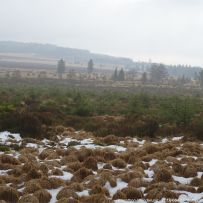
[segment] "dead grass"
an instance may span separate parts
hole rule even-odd
[[[67,155],[69,156],[65,156],[61,159],[60,163],[61,165],[65,165],[70,163],[73,162],[77,162],[78,160],[77,156],[75,155]]]
[[[132,172],[127,172],[123,173],[117,177],[120,177],[122,181],[127,182],[125,183],[129,183],[132,179],[137,178],[143,178],[143,174],[139,171],[136,171],[136,170]]]
[[[157,182],[169,182],[173,180],[172,177],[172,176],[169,170],[165,168],[163,168],[159,169],[156,173],[155,171],[154,177],[154,181]]]
[[[0,156],[0,162],[4,164],[18,165],[21,163],[17,160],[19,159],[16,159],[16,158],[9,155],[3,154],[1,155]]]
[[[56,197],[58,201],[59,200],[63,198],[71,198],[78,199],[78,195],[73,191],[75,190],[73,190],[68,187],[63,187],[65,188],[62,188],[58,193]]]
[[[117,136],[113,135],[108,135],[103,138],[103,142],[108,145],[112,145],[120,143],[119,142],[119,138]]]
[[[23,195],[18,202],[19,203],[39,203],[39,200],[37,199],[38,198],[33,195],[28,195],[30,194],[26,195]]]
[[[80,200],[82,203],[113,203],[113,201],[108,199],[105,195],[101,194],[96,194],[94,195],[87,196],[85,197],[81,197]]]
[[[97,194],[102,194],[106,196],[109,196],[109,191],[105,188],[97,184],[96,186],[95,184],[89,193],[90,195]]]
[[[104,169],[112,170],[112,168],[111,164],[108,163],[104,165],[103,168]]]
[[[27,174],[26,179],[29,180],[33,179],[37,179],[41,178],[42,174],[36,169],[35,168],[31,168],[31,169]]]
[[[90,175],[93,175],[93,172],[90,170],[84,167],[76,171],[73,175],[73,176],[71,180],[74,181],[79,181],[79,182],[83,180],[85,178]]]
[[[63,174],[63,173],[60,169],[56,168],[52,170],[51,174],[57,176],[62,176]]]
[[[128,186],[138,188],[143,187],[147,187],[148,183],[148,182],[145,181],[141,178],[135,178],[131,180],[128,184]]]
[[[42,178],[38,180],[40,186],[44,189],[55,189],[65,185],[65,181],[59,178],[53,177],[49,178],[45,177]]]
[[[178,199],[178,196],[180,196],[176,193],[169,190],[167,190],[163,188],[155,188],[151,190],[147,193],[146,198],[149,199],[154,199],[159,200],[163,198],[170,199]]]
[[[125,194],[119,190],[114,194],[112,199],[114,200],[121,199],[127,199],[126,194]]]
[[[116,159],[115,158],[112,162],[111,160],[111,164],[115,167],[120,168],[125,168],[126,166],[126,165],[125,161],[119,158]]]
[[[35,192],[34,191],[34,196],[38,198],[37,199],[39,200],[39,203],[49,203],[51,199],[52,196],[51,195],[47,190],[43,189],[42,189],[40,190],[39,190]]]
[[[84,187],[82,183],[76,183],[75,182],[71,183],[70,185],[66,186],[74,191],[76,191],[80,192],[84,190]]]
[[[17,202],[19,198],[19,194],[17,190],[11,187],[5,186],[0,186],[0,198],[1,200],[5,200],[5,201],[10,203]]]
[[[196,193],[196,189],[194,187],[187,185],[180,184],[177,186],[177,190],[185,191],[193,193]]]
[[[52,149],[46,148],[48,149],[44,149],[39,155],[39,158],[42,160],[46,159],[48,156],[56,152]]]
[[[190,184],[192,186],[194,186],[198,187],[203,186],[203,182],[200,178],[196,177],[194,177]]]
[[[143,193],[135,188],[133,187],[125,187],[127,188],[124,188],[120,191],[123,192],[125,194],[127,199],[134,199],[135,200],[144,198],[143,197]]]
[[[159,147],[157,145],[153,144],[149,143],[151,144],[147,144],[144,146],[144,150],[146,150],[147,154],[152,154],[158,151],[159,151]]]
[[[85,167],[89,169],[96,170],[98,169],[97,164],[97,160],[93,157],[91,156],[89,157],[85,160],[83,164],[84,164]]]
[[[188,166],[183,167],[183,174],[182,175],[186,178],[190,177],[194,177],[197,176],[197,169],[194,167],[190,165],[186,165]]]
[[[41,172],[45,175],[49,174],[48,173],[48,169],[49,170],[46,164],[42,164],[39,166],[39,170],[41,170]]]
[[[25,183],[25,189],[23,191],[24,194],[29,194],[34,193],[34,192],[39,190],[42,189],[42,188],[39,183],[35,180],[32,180]]]
[[[55,203],[81,203],[77,200],[72,198],[63,198],[59,200]]]

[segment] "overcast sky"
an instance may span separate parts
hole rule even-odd
[[[142,60],[147,61],[150,59],[155,62],[163,62],[169,64],[179,63],[184,64],[199,65],[203,66],[203,0],[0,0],[0,40],[11,40],[27,42],[31,42],[50,43],[75,48],[89,49],[92,52],[109,54],[117,56],[122,56],[129,57],[135,60]]]

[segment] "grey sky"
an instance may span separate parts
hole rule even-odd
[[[152,61],[163,62],[170,64],[177,63],[203,66],[203,0],[0,0],[0,40],[10,40],[30,42],[35,42],[50,43],[69,47],[87,49],[93,52],[109,54],[117,56],[124,56],[133,58],[135,60],[145,60],[152,59]]]

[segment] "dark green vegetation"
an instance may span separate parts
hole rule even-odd
[[[37,79],[33,80],[19,79],[2,79],[0,82],[0,130],[7,130],[19,132],[24,136],[40,137],[44,136],[48,136],[47,131],[48,127],[54,125],[64,125],[93,132],[96,136],[102,136],[110,134],[114,134],[120,136],[152,136],[160,135],[164,136],[178,134],[182,133],[190,135],[194,135],[201,138],[203,133],[203,102],[201,92],[192,94],[193,90],[182,92],[181,96],[178,91],[175,93],[170,93],[166,90],[159,91],[154,87],[150,95],[142,86],[142,91],[130,92],[111,90],[113,89],[106,90],[94,87],[90,90],[85,89],[82,84],[79,89],[76,84],[72,86],[62,83],[57,80],[43,80]]]

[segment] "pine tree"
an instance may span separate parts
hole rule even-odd
[[[93,72],[93,70],[94,64],[92,59],[90,59],[88,63],[87,71],[89,74]]]
[[[117,77],[119,81],[124,81],[125,79],[125,74],[123,69],[122,68],[119,72],[118,77]]]
[[[112,78],[115,82],[117,80],[118,76],[118,71],[116,66],[113,76],[112,74]]]
[[[65,73],[65,61],[62,59],[61,58],[58,62],[57,67],[57,72],[60,79],[62,79],[62,74]]]

